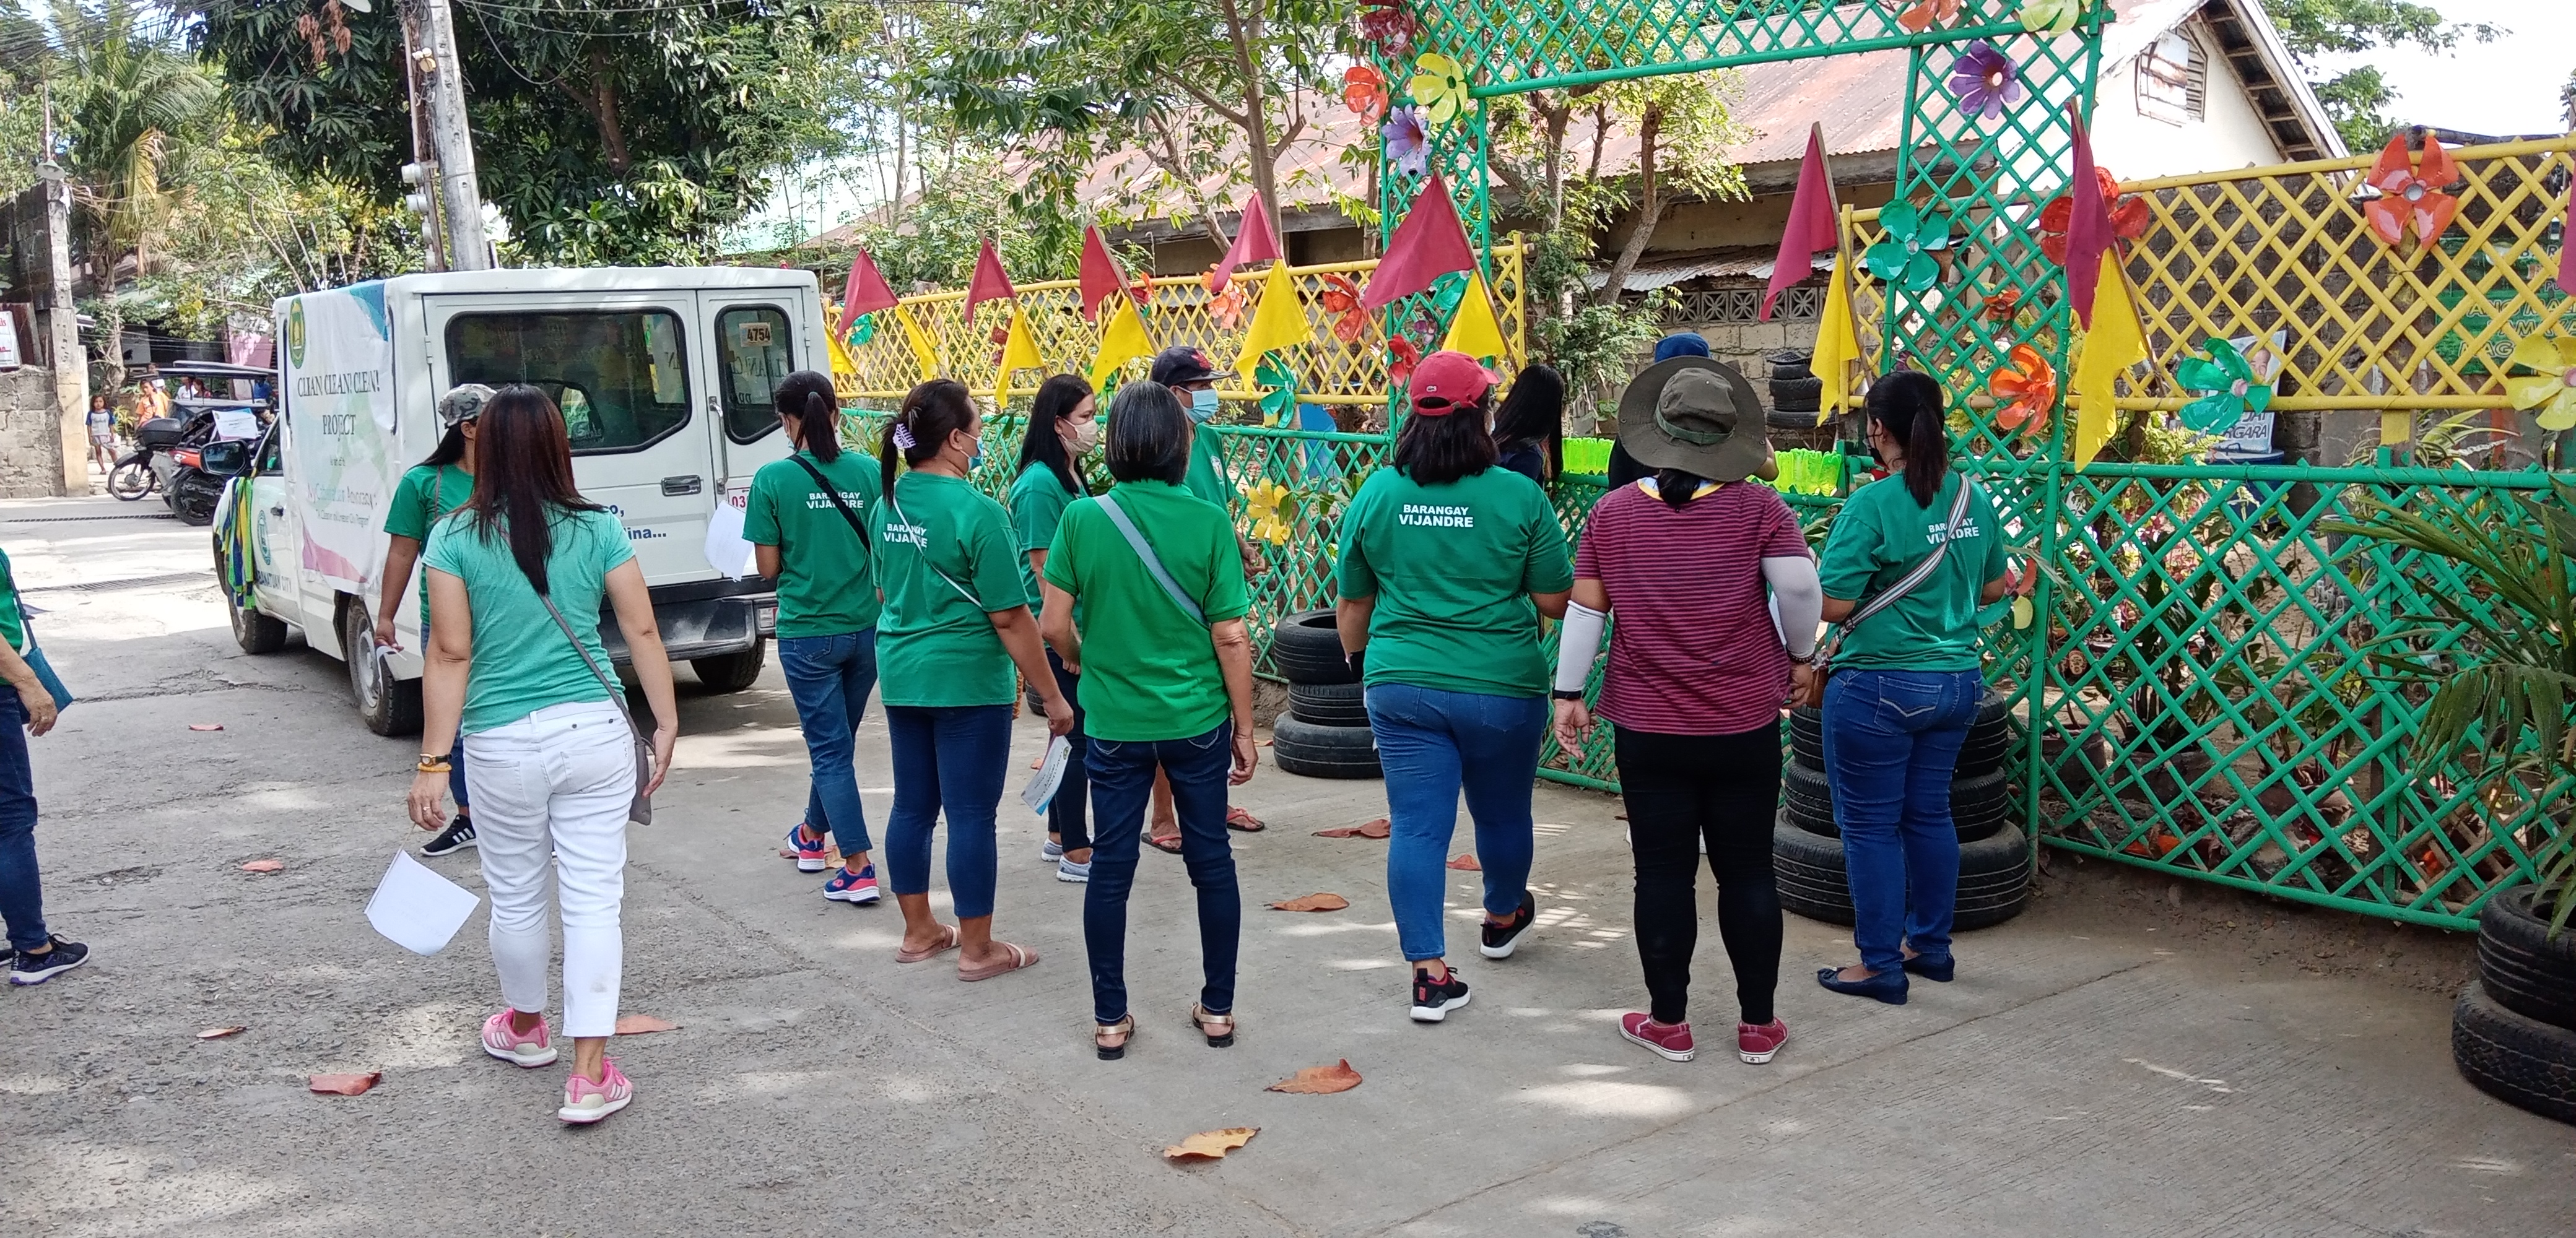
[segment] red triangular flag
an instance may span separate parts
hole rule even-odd
[[[1108,249],[1096,226],[1086,227],[1079,262],[1079,293],[1082,313],[1086,321],[1097,321],[1099,306],[1109,297],[1125,289],[1126,283],[1119,265]]]
[[[1227,251],[1212,270],[1211,291],[1222,292],[1230,281],[1233,271],[1247,263],[1282,258],[1283,254],[1270,220],[1266,205],[1257,194],[1246,197],[1237,232]]]
[[[862,249],[855,253],[844,289],[842,314],[833,332],[835,338],[846,338],[858,316],[895,307],[899,299],[884,279],[866,250]]]
[[[982,242],[968,289],[963,313],[970,322],[980,302],[998,299],[1015,299],[1016,292],[1001,265],[991,241],[987,239]]]
[[[1375,311],[1401,298],[1426,291],[1440,275],[1474,268],[1474,256],[1467,236],[1442,178],[1436,173],[1430,177],[1395,230],[1380,261],[1363,292],[1362,306]]]
[[[2070,215],[2064,264],[2072,307],[2085,328],[2091,329],[2102,256],[2114,242],[2110,203],[2103,197],[2088,133],[2075,102],[2069,102],[2068,111],[2073,133],[2073,160]]]
[[[1838,249],[1838,224],[1819,129],[1812,128],[1775,266],[1758,317],[1767,322],[1781,293],[1812,274],[1813,254]]]

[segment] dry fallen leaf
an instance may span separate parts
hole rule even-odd
[[[262,859],[248,862],[240,866],[243,871],[254,873],[274,873],[282,870],[284,866],[282,861],[275,859]]]
[[[795,859],[798,853],[795,850],[787,848],[779,848],[777,853],[780,858]]]
[[[1231,1150],[1243,1146],[1258,1132],[1259,1128],[1242,1127],[1198,1133],[1188,1136],[1178,1145],[1168,1146],[1164,1151],[1165,1158],[1174,1161],[1222,1159]]]
[[[193,732],[218,732],[224,730],[223,724],[214,723],[190,724],[188,729]]]
[[[1464,853],[1448,862],[1446,867],[1453,870],[1468,871],[1481,871],[1481,866],[1472,853]]]
[[[1296,1094],[1324,1095],[1348,1091],[1360,1085],[1363,1077],[1351,1067],[1345,1058],[1336,1065],[1304,1068],[1291,1078],[1269,1086],[1266,1091]]]
[[[1355,827],[1337,827],[1316,831],[1315,837],[1337,838],[1362,837],[1376,839],[1384,839],[1390,837],[1391,827],[1387,819],[1379,818]]]
[[[615,1035],[633,1035],[676,1030],[678,1025],[655,1016],[640,1014],[629,1014],[618,1017],[613,1028]]]
[[[309,1090],[315,1093],[354,1096],[360,1095],[371,1089],[381,1078],[381,1072],[338,1074],[316,1074],[309,1077]]]
[[[1321,892],[1285,901],[1270,903],[1269,907],[1276,910],[1295,912],[1314,912],[1343,910],[1349,907],[1349,900],[1337,894]]]
[[[245,1026],[208,1027],[196,1033],[197,1038],[203,1040],[209,1040],[227,1037],[237,1034],[246,1030]]]

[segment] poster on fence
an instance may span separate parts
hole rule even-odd
[[[2275,412],[2268,410],[2248,413],[2210,449],[2212,462],[2278,463],[2274,445]],[[2287,330],[2269,334],[2232,337],[2229,341],[2248,362],[2258,383],[2276,384],[2287,350]]]

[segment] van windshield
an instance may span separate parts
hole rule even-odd
[[[451,319],[446,329],[450,382],[499,386],[525,382],[544,389],[563,411],[574,455],[605,454],[638,450],[673,434],[688,423],[691,412],[679,317],[663,309],[625,311],[564,311],[464,314]]]

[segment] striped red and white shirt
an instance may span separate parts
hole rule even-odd
[[[1737,734],[1775,724],[1788,695],[1791,665],[1769,609],[1761,559],[1809,555],[1797,517],[1777,493],[1756,481],[1720,485],[1676,511],[1650,491],[1651,480],[1606,494],[1590,512],[1574,565],[1577,578],[1602,580],[1614,615],[1606,674],[1596,711],[1630,730],[1677,735]]]

